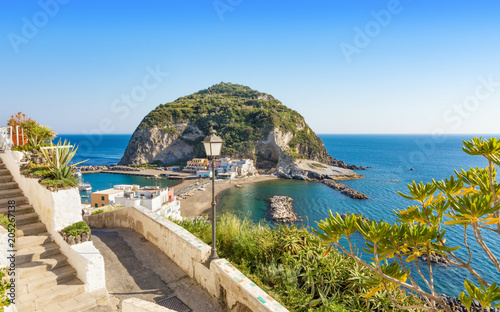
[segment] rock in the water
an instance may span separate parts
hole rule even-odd
[[[458,298],[448,296],[443,294],[444,295],[440,295],[448,306],[450,307],[452,311],[464,312],[468,312],[466,308],[461,302]],[[473,300],[471,307],[470,312],[482,312],[484,311],[480,304],[474,301]],[[489,310],[491,312],[500,312],[499,308],[490,307]]]
[[[293,210],[292,203],[293,199],[289,197],[285,196],[275,196],[268,199],[270,201],[271,211],[271,217],[274,221],[281,222],[289,222],[300,221],[300,218],[295,214]]]
[[[322,180],[321,182],[326,185],[334,189],[351,198],[356,199],[366,199],[370,198],[368,196],[357,191],[339,182],[332,180]]]
[[[362,218],[362,221],[371,221],[368,218],[364,217],[360,214],[354,213],[353,213],[351,214],[354,215]],[[350,215],[351,213],[343,213],[345,214],[341,214],[340,217],[343,219],[341,220],[345,220],[346,216]]]

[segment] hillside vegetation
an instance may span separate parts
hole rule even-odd
[[[225,141],[222,153],[228,156],[241,156],[255,159],[255,151],[257,141],[266,139],[272,129],[277,128],[286,133],[290,132],[297,136],[289,144],[291,150],[287,153],[295,158],[309,158],[313,152],[319,153],[324,147],[322,142],[306,124],[303,117],[295,111],[287,107],[270,95],[253,90],[246,86],[228,83],[220,83],[209,88],[178,99],[170,103],[162,104],[148,114],[139,125],[138,130],[151,129],[157,127],[168,133],[182,137],[190,133],[178,133],[174,125],[180,123],[190,123],[195,125],[204,133],[208,133],[211,126],[215,128],[217,132]],[[188,143],[195,145],[195,156],[203,156],[201,137]],[[189,127],[184,131],[190,131]]]

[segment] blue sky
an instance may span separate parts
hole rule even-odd
[[[223,81],[243,84],[272,95],[300,113],[317,133],[500,133],[498,118],[500,114],[499,1],[340,1],[246,0],[150,1],[46,0],[37,1],[1,0],[0,5],[0,87],[1,97],[0,123],[5,124],[10,115],[20,111],[62,133],[132,133],[145,115],[157,106]]]

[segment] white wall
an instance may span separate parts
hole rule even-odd
[[[211,247],[206,244],[186,230],[178,225],[145,208],[130,208],[122,209],[84,217],[92,228],[124,227],[133,229],[159,248],[187,274],[191,277],[211,295],[218,300],[224,302],[227,307],[227,311],[241,311],[242,306],[253,312],[284,312],[288,310],[281,305],[246,277],[225,259],[220,259],[208,262]]]
[[[68,259],[69,264],[77,271],[78,278],[84,282],[87,291],[105,289],[105,273],[103,257],[95,247],[92,242],[87,242],[82,244],[72,245],[67,244],[62,238],[58,231],[69,225],[83,220],[81,213],[81,203],[78,188],[74,187],[69,189],[52,192],[38,183],[38,179],[28,178],[21,174],[19,166],[14,160],[10,154],[0,154],[3,162],[9,170],[21,189],[38,215],[42,223],[44,223],[48,231],[60,247],[62,252]]]

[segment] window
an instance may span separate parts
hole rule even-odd
[[[101,196],[101,200],[104,201],[105,199],[105,197],[103,196]]]
[[[102,204],[102,206],[105,206],[105,204]]]
[[[95,205],[96,209],[98,206],[97,202]]]

